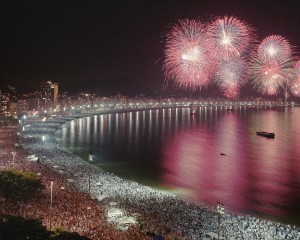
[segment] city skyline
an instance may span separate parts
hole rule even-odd
[[[297,1],[290,1],[286,3],[282,1],[252,1],[247,3],[239,1],[216,1],[212,2],[208,1],[201,2],[197,1],[161,1],[157,4],[148,2],[131,1],[126,3],[121,1],[110,1],[94,2],[87,4],[76,2],[33,2],[29,3],[13,2],[7,3],[3,8],[2,23],[5,33],[2,38],[4,42],[1,77],[2,81],[11,83],[18,87],[39,85],[41,81],[49,79],[62,85],[75,83],[79,84],[89,81],[111,81],[118,78],[125,79],[135,79],[149,88],[153,91],[161,91],[163,87],[164,77],[162,68],[164,57],[166,34],[179,19],[199,19],[203,21],[208,21],[220,16],[235,16],[249,23],[256,31],[258,42],[272,33],[285,36],[298,51],[299,42],[297,30],[300,23],[300,18],[297,13]]]

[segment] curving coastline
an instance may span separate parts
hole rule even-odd
[[[159,234],[172,240],[172,233],[179,239],[200,239],[204,237],[205,233],[212,232],[217,232],[218,226],[217,214],[215,210],[204,205],[198,206],[183,201],[170,194],[163,193],[130,181],[124,180],[118,177],[91,166],[77,156],[57,146],[54,136],[55,131],[59,129],[64,123],[79,117],[84,117],[84,115],[76,115],[78,116],[61,117],[44,121],[35,121],[25,128],[21,136],[21,140],[23,147],[32,153],[38,156],[43,156],[41,163],[47,166],[60,174],[65,178],[72,182],[80,192],[88,192],[88,179],[87,177],[90,173],[91,187],[91,197],[99,199],[99,203],[107,199],[120,209],[124,210],[128,216],[138,216],[137,221],[139,228],[142,232]],[[220,232],[227,239],[246,239],[300,239],[300,230],[296,227],[258,219],[251,216],[238,216],[225,213],[222,217]],[[117,221],[117,217],[113,220],[108,217],[106,221],[114,221],[117,226]],[[47,141],[42,143],[42,135],[46,136]],[[113,113],[116,111],[109,111],[101,114]],[[118,227],[122,227],[122,223]]]

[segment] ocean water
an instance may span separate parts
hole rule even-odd
[[[197,203],[203,203],[215,206],[217,202],[222,202],[227,210],[234,213],[258,215],[268,219],[300,225],[300,107],[292,107],[273,108],[265,107],[256,108],[238,107],[229,110],[225,107],[197,107],[193,108],[174,108],[92,116],[71,121],[58,131],[56,136],[61,145],[86,160],[90,153],[93,157],[92,164],[121,177],[139,182],[152,187],[171,191],[183,199]],[[275,133],[275,139],[270,139],[256,135],[256,131],[267,131]]]

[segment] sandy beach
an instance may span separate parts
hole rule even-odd
[[[88,164],[77,156],[60,147],[55,140],[55,132],[65,123],[75,118],[75,116],[67,116],[44,121],[36,120],[27,120],[22,127],[8,127],[0,129],[0,166],[2,170],[11,167],[17,169],[35,172],[41,177],[46,187],[41,198],[27,204],[20,204],[19,208],[5,205],[2,212],[18,214],[28,217],[40,218],[49,230],[56,226],[61,226],[69,231],[75,231],[92,239],[151,239],[156,235],[160,235],[167,239],[203,239],[206,233],[213,232],[218,233],[218,215],[215,209],[204,205],[197,206],[191,203],[181,200],[174,195],[158,191],[131,181],[124,180],[114,175],[103,171]],[[300,239],[300,232],[299,227],[263,220],[250,216],[239,216],[227,213],[225,207],[225,214],[221,216],[220,235],[227,239]],[[53,181],[53,206],[50,210],[50,180]],[[12,163],[12,151],[16,152],[15,162]],[[45,142],[41,139],[45,135]]]

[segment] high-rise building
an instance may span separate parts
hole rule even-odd
[[[18,113],[21,114],[27,114],[27,113],[29,109],[29,107],[28,100],[18,100]]]
[[[40,102],[38,98],[31,98],[27,100],[28,104],[28,111],[36,111],[40,110]]]
[[[6,96],[1,94],[0,97],[0,117],[1,115],[4,116],[8,116],[9,114],[9,97]]]
[[[15,117],[18,115],[18,103],[16,102],[10,102],[9,107],[9,115]]]
[[[46,80],[41,82],[41,93],[42,101],[44,105],[44,111],[48,111],[51,105],[52,95],[52,81],[50,80]]]
[[[0,89],[0,117],[2,114],[2,92]]]
[[[41,90],[42,98],[45,98],[50,99],[51,95],[52,81],[50,80],[44,80],[46,81],[42,81],[41,84]]]
[[[0,90],[0,108],[1,110],[1,105],[2,93],[1,88]]]
[[[58,83],[54,83],[53,86],[54,91],[53,89],[54,92],[53,98],[53,102],[54,108],[58,103]]]

